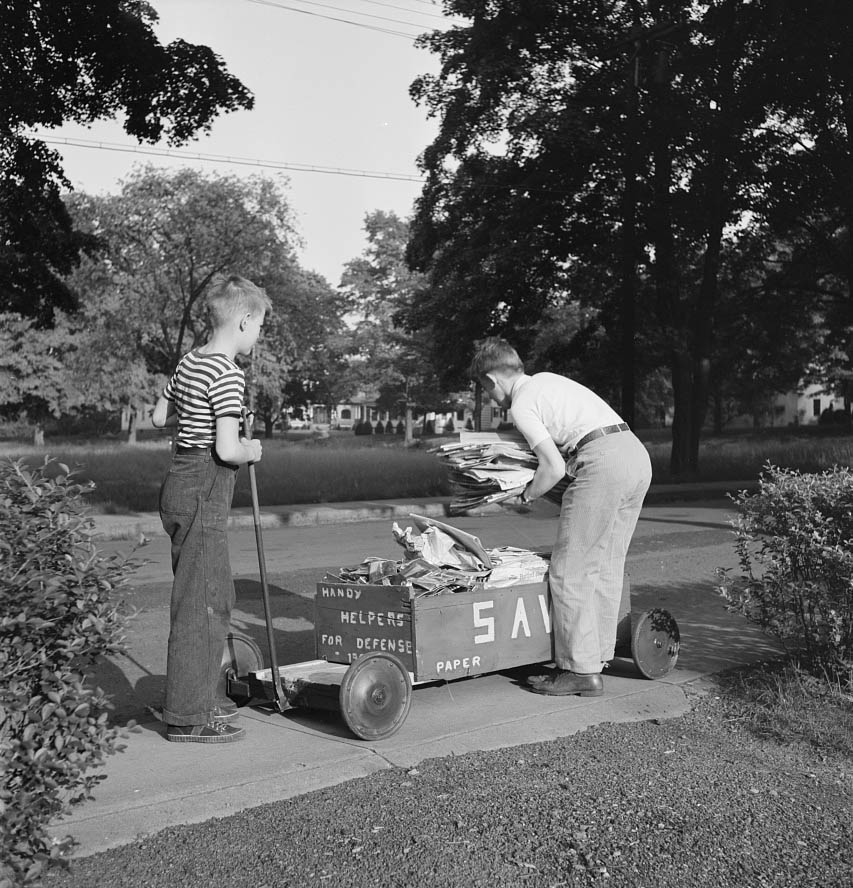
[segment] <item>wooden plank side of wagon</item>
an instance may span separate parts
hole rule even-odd
[[[547,661],[552,658],[550,603],[547,581],[489,590],[460,592],[455,594],[415,599],[412,603],[412,631],[415,649],[415,676],[418,681],[449,680]]]
[[[395,655],[410,672],[414,673],[414,647],[412,639],[412,622],[408,588],[400,586],[324,582],[318,583],[315,598],[315,640],[317,657],[335,663],[351,663],[365,654],[381,651]]]

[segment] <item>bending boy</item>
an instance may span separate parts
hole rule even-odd
[[[207,343],[183,356],[156,405],[151,419],[155,426],[177,425],[177,440],[172,462],[160,492],[160,517],[170,538],[173,574],[164,715],[169,742],[223,743],[243,739],[244,729],[228,723],[237,717],[237,708],[229,701],[216,699],[223,652],[235,597],[226,533],[238,465],[261,460],[261,442],[239,435],[246,381],[234,358],[251,353],[271,304],[265,292],[239,276],[214,278],[207,299],[213,331]]]
[[[651,478],[651,465],[647,450],[618,415],[595,393],[575,381],[553,373],[527,375],[517,353],[505,340],[496,337],[482,341],[475,354],[469,372],[498,404],[511,409],[513,421],[539,459],[537,470],[521,497],[523,503],[538,498],[552,488],[567,472],[567,460],[572,459],[575,478],[564,493],[549,573],[553,613],[552,620],[556,670],[549,674],[528,679],[530,689],[541,694],[596,696],[604,692],[600,670],[613,658],[626,555]]]

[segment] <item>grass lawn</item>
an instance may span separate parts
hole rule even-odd
[[[400,436],[356,436],[349,432],[332,433],[329,438],[317,440],[304,432],[263,440],[264,455],[256,470],[260,501],[267,506],[362,500],[450,496],[445,470],[427,448],[448,439],[427,439],[417,447],[406,449]],[[90,500],[97,510],[111,512],[156,511],[159,487],[169,465],[169,439],[160,437],[129,446],[120,439],[101,440],[51,439],[41,448],[15,442],[0,443],[0,458],[23,458],[28,464],[40,464],[47,455],[77,471],[79,480],[92,480],[96,486]],[[701,444],[699,480],[745,481],[757,478],[766,462],[811,473],[853,462],[853,435],[802,428],[706,437]],[[671,483],[669,430],[639,432],[652,457],[654,483]],[[251,505],[247,471],[239,472],[234,506]]]

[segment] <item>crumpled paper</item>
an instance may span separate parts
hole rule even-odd
[[[395,521],[392,530],[395,540],[405,549],[407,559],[418,558],[438,567],[453,567],[476,571],[483,570],[484,563],[471,552],[463,548],[448,534],[436,527],[430,525],[419,535],[414,533],[409,526],[403,531]]]

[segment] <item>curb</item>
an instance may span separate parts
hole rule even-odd
[[[261,507],[260,524],[262,529],[288,527],[308,527],[369,521],[405,519],[413,513],[444,520],[448,515],[449,498],[411,503],[396,501],[367,501],[309,506]],[[705,499],[726,499],[729,494],[744,490],[752,492],[758,489],[758,481],[737,481],[678,485],[652,485],[645,499],[645,505],[658,505],[673,502],[684,502]],[[137,540],[143,536],[164,534],[159,517],[156,513],[138,513],[131,515],[113,515],[93,514],[94,534],[98,540]],[[251,509],[242,508],[232,510],[228,524],[229,529],[254,527],[254,518]],[[497,503],[465,512],[465,517],[481,517],[502,512],[504,508]]]
[[[260,514],[260,525],[262,529],[289,527],[306,527],[370,521],[404,519],[413,513],[432,518],[443,518],[447,515],[445,504],[440,501],[430,503],[407,504],[403,503],[343,504],[284,510],[262,510]],[[92,515],[96,535],[99,540],[136,540],[141,536],[165,534],[158,515],[152,513],[135,515],[123,516]],[[231,512],[228,522],[229,529],[254,527],[254,517],[251,511],[236,509]]]

